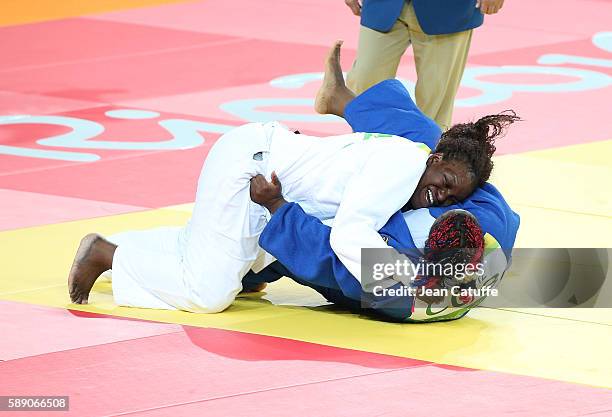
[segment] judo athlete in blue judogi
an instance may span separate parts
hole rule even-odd
[[[243,287],[247,290],[286,276],[303,285],[313,288],[329,301],[354,311],[374,314],[390,320],[412,322],[443,321],[463,317],[469,310],[482,302],[485,297],[464,297],[450,296],[435,302],[426,302],[413,296],[378,296],[364,290],[363,283],[356,279],[336,255],[330,243],[333,221],[324,222],[305,213],[297,202],[284,204],[274,212],[259,239],[260,247],[277,260],[258,272],[250,271],[243,280]],[[439,216],[452,210],[463,209],[475,216],[485,235],[484,274],[475,279],[473,286],[494,288],[501,279],[510,262],[510,255],[519,225],[519,217],[508,205],[501,194],[492,184],[486,183],[475,190],[467,200],[444,207],[431,207],[396,212],[379,231],[389,246],[403,252],[423,249],[431,227]],[[387,80],[376,85],[348,102],[342,114],[354,132],[379,132],[363,140],[385,140],[385,135],[399,136],[435,149],[441,133],[437,126],[416,107],[403,85],[398,80]],[[253,269],[262,268],[266,262],[263,258]],[[396,288],[404,284],[395,282]]]
[[[242,280],[263,252],[259,238],[272,214],[281,206],[260,205],[253,197],[251,184],[271,178],[273,191],[278,183],[283,183],[283,196],[298,205],[302,212],[320,221],[333,220],[333,227],[326,238],[334,254],[353,279],[361,282],[361,248],[377,248],[389,250],[388,240],[378,232],[398,210],[450,205],[468,197],[479,184],[484,183],[491,171],[492,141],[516,116],[496,115],[484,117],[474,124],[456,124],[454,134],[445,136],[437,146],[449,152],[431,154],[427,146],[391,134],[382,139],[373,134],[360,132],[326,138],[296,134],[277,123],[252,123],[238,127],[223,135],[211,149],[201,171],[192,215],[186,226],[127,231],[105,238],[94,233],[82,238],[68,277],[69,292],[72,302],[87,304],[91,288],[101,273],[112,268],[113,297],[118,305],[144,308],[177,309],[200,313],[217,313],[227,308],[242,289]],[[330,54],[322,88],[317,96],[315,108],[320,112],[334,111],[334,103],[353,94],[347,89],[332,100],[328,94],[334,85],[345,85],[337,59],[340,47],[337,43]],[[431,128],[433,121],[421,118],[426,130]]]

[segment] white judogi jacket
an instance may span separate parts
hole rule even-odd
[[[306,212],[322,220],[333,220],[331,244],[339,259],[357,279],[361,279],[361,247],[378,248],[388,247],[377,232],[411,197],[425,168],[428,152],[419,145],[402,138],[359,133],[325,138],[297,135],[276,123],[253,123],[236,128],[222,136],[211,149],[200,174],[195,204],[191,218],[186,227],[127,232],[109,237],[118,246],[113,259],[113,293],[117,304],[137,307],[175,309],[205,313],[219,312],[228,307],[242,288],[242,279],[262,251],[257,242],[267,222],[265,209],[250,200],[250,179],[259,174],[269,176],[274,170],[281,181],[285,198],[303,206]],[[367,140],[377,136],[378,140]]]
[[[323,138],[295,134],[288,130],[275,128],[270,147],[269,171],[275,171],[281,181],[284,198],[289,201],[296,202],[309,214],[323,221],[334,218],[330,239],[331,246],[340,260],[355,277],[361,281],[361,248],[389,248],[378,232],[386,223],[390,217],[403,207],[411,197],[426,167],[429,150],[426,146],[396,136],[359,133]]]

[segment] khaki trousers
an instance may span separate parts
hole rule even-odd
[[[426,115],[435,120],[443,131],[447,131],[451,124],[454,101],[464,70],[472,36],[472,30],[442,35],[428,35],[423,32],[417,20],[412,3],[408,1],[390,32],[383,33],[361,26],[356,60],[347,77],[347,86],[358,94],[381,81],[391,78],[395,78],[401,58],[408,46],[412,44],[417,74],[416,93],[416,104]]]

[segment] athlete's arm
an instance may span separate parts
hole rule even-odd
[[[378,296],[364,292],[359,282],[340,261],[330,246],[330,227],[322,224],[320,220],[305,213],[297,203],[287,203],[276,211],[260,237],[259,243],[262,248],[276,258],[281,265],[288,270],[283,273],[303,284],[310,286],[325,295],[329,300],[343,305],[350,304],[395,321],[403,321],[411,316],[413,297],[407,295],[393,296],[384,295]],[[275,273],[273,264],[257,274],[251,274],[250,279],[256,282],[270,282],[279,278],[279,273]],[[349,304],[339,295],[334,295],[339,290],[346,298],[353,301]],[[399,282],[394,285],[400,287]]]
[[[331,228],[323,224],[315,217],[307,215],[297,203],[288,203],[276,210],[260,237],[259,244],[264,250],[273,256],[294,275],[314,285],[330,288],[340,288],[345,295],[355,299],[360,299],[361,288],[359,284],[336,256],[330,245],[330,236]]]
[[[402,208],[412,195],[425,168],[427,154],[413,143],[391,138],[386,140],[381,139],[357,174],[353,175],[346,185],[341,202],[335,217],[330,236],[330,245],[340,260],[361,283],[361,248],[389,248],[378,232],[396,212]]]

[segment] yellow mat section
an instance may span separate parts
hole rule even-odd
[[[227,329],[283,337],[341,347],[408,357],[453,365],[513,373],[612,388],[612,363],[609,359],[609,348],[612,344],[612,309],[498,309],[482,308],[472,311],[468,317],[455,322],[418,325],[385,323],[348,313],[328,304],[315,292],[286,280],[270,285],[265,295],[255,294],[242,297],[224,313],[212,315],[116,307],[113,303],[110,283],[102,278],[94,286],[88,307],[69,304],[66,286],[67,273],[80,238],[90,232],[109,234],[124,230],[184,224],[193,205],[185,204],[162,209],[0,232],[0,252],[2,259],[0,299],[196,326]],[[612,234],[610,193],[607,181],[612,177],[606,155],[611,155],[611,141],[497,158],[495,181],[521,216],[522,223],[518,244],[525,247],[610,247]]]
[[[609,183],[612,173],[612,140],[553,149],[496,157],[492,181],[503,193],[513,208],[521,217],[521,225],[517,239],[517,247],[528,247],[577,248],[612,247],[612,188]]]
[[[0,283],[0,299],[9,300],[180,324],[236,330],[283,337],[335,346],[396,355],[454,365],[529,375],[598,386],[612,387],[612,361],[608,360],[612,338],[611,325],[583,320],[484,308],[457,322],[415,325],[385,323],[357,316],[328,305],[316,293],[286,280],[270,286],[264,299],[254,295],[243,297],[223,314],[209,315],[117,307],[113,303],[110,283],[102,278],[95,286],[88,306],[76,306],[69,303],[65,281],[72,257],[81,236],[92,231],[108,234],[129,228],[134,229],[184,223],[189,214],[179,210],[162,209],[4,232],[0,233],[0,252],[3,258],[2,279]],[[610,317],[612,310],[598,309],[599,314]]]
[[[39,0],[35,1],[29,0],[24,0],[14,1],[8,0],[3,2],[0,15],[0,26],[5,26],[44,21],[85,15],[141,7],[170,3],[177,3],[186,0]]]

